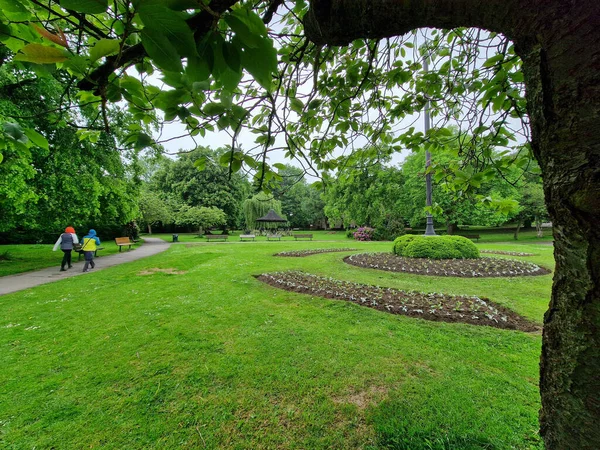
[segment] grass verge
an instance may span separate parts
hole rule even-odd
[[[458,279],[390,273],[350,266],[341,262],[346,253],[325,253],[303,258],[273,257],[276,252],[325,247],[322,242],[281,242],[174,245],[167,252],[142,260],[0,297],[3,318],[0,324],[0,448],[34,448],[179,449],[185,448],[242,449],[377,449],[479,449],[542,448],[537,434],[539,335],[460,324],[438,323],[392,315],[340,301],[277,290],[256,280],[253,275],[289,268],[339,279],[403,289],[486,296],[540,323],[549,298],[551,276],[520,279]],[[526,260],[552,267],[551,248],[541,252],[542,246],[518,246],[539,255]],[[390,243],[352,243],[361,251],[386,251]],[[333,247],[347,247],[347,241],[329,243]],[[498,246],[508,252],[516,246]]]

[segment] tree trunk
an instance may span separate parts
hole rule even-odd
[[[543,232],[542,221],[538,218],[537,217],[535,221],[536,227],[536,231],[538,239],[539,238],[543,238]]]
[[[369,0],[313,0],[305,21],[305,29],[309,38],[320,44],[344,45],[359,37],[380,38],[400,34],[424,26],[440,27],[473,26],[503,33],[515,41],[515,49],[522,59],[532,131],[532,148],[542,170],[546,202],[554,227],[556,266],[550,304],[544,319],[543,342],[540,370],[540,389],[542,404],[540,415],[541,434],[548,449],[600,449],[600,123],[600,2],[596,0],[524,0],[503,2],[496,0],[413,0],[409,1]]]
[[[517,240],[518,240],[519,233],[522,223],[522,222],[520,219],[517,224],[516,231],[515,229],[514,235],[514,239]]]
[[[455,223],[451,222],[447,222],[447,233],[448,235],[452,235],[456,234],[457,228],[458,230],[458,225]]]
[[[151,223],[150,225],[148,222],[147,226],[148,230],[148,234],[151,235],[152,233]]]
[[[600,12],[597,3],[592,6],[591,2],[574,2],[569,16],[556,17],[554,23],[539,24],[539,32],[546,38],[543,42],[526,44],[517,50],[523,59],[533,137],[533,149],[542,170],[546,201],[554,227],[556,268],[550,306],[544,318],[540,384],[542,407],[540,415],[541,433],[548,449],[600,449],[600,234],[597,227],[600,222],[600,129],[597,122],[600,112]]]

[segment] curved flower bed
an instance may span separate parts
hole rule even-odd
[[[461,277],[502,277],[546,275],[551,271],[529,262],[524,261],[496,258],[456,259],[437,260],[421,258],[409,258],[397,256],[391,253],[361,253],[343,258],[346,263],[361,267],[397,272],[402,272],[423,275]]]
[[[495,250],[480,250],[480,253],[491,254],[509,255],[512,256],[534,256],[536,255],[532,253],[518,252],[507,251]]]
[[[538,326],[514,312],[485,298],[448,295],[440,293],[424,293],[349,282],[316,276],[298,271],[288,271],[262,274],[256,278],[272,286],[289,291],[308,294],[333,299],[348,301],[385,312],[436,321],[469,323],[475,325],[483,325],[506,329],[512,329],[530,332],[540,330]]]
[[[325,253],[332,252],[340,252],[355,251],[358,249],[348,248],[325,248],[321,249],[311,249],[291,251],[287,251],[281,252],[274,254],[274,256],[293,257],[303,257],[315,254]]]

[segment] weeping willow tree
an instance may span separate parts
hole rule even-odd
[[[245,218],[246,228],[251,230],[261,228],[277,228],[279,223],[257,223],[255,220],[266,215],[271,208],[279,215],[283,217],[281,209],[281,201],[275,199],[271,196],[263,192],[261,192],[244,201],[243,208]]]

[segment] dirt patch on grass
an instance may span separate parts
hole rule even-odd
[[[398,256],[392,253],[362,253],[345,257],[343,262],[360,267],[421,275],[463,277],[500,277],[533,276],[546,275],[552,271],[526,261],[498,258],[489,258],[485,257],[472,259],[445,259],[439,260],[423,258],[410,258]]]
[[[539,326],[511,310],[488,299],[474,296],[458,296],[439,293],[425,293],[414,291],[405,291],[396,289],[349,282],[316,276],[298,271],[287,271],[258,275],[257,279],[270,285],[284,290],[351,302],[392,314],[404,315],[434,321],[457,322],[530,332],[539,331]]]
[[[187,273],[186,271],[180,271],[176,269],[172,268],[151,268],[137,273],[139,274],[137,275],[152,275],[156,273],[163,273],[175,275],[179,275]]]
[[[355,392],[351,392],[344,396],[339,396],[332,398],[333,402],[337,404],[353,404],[360,410],[365,410],[368,406],[379,403],[388,393],[388,389],[381,386],[370,386],[365,390]]]

